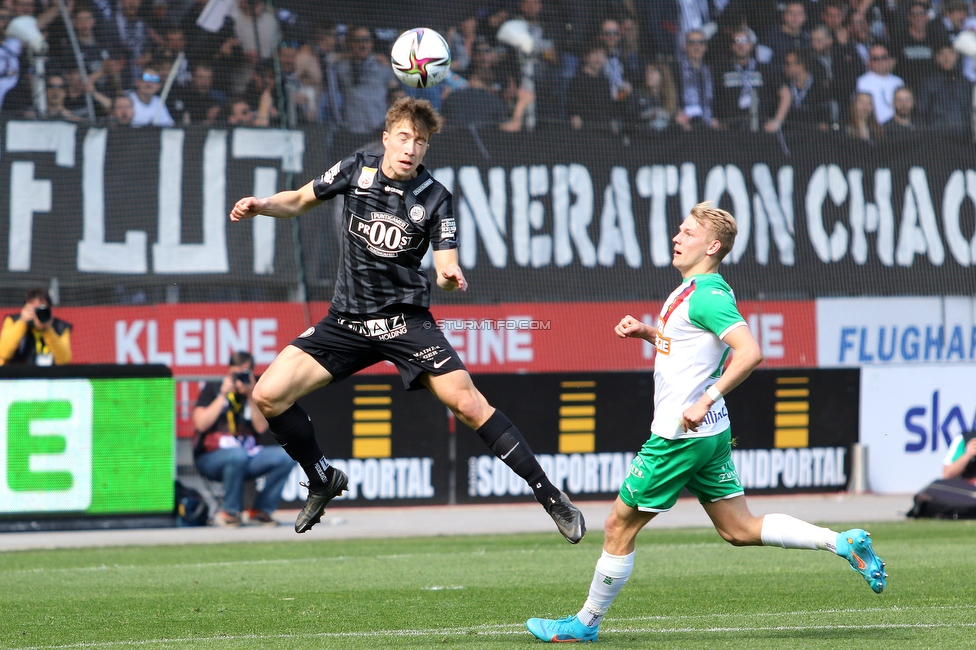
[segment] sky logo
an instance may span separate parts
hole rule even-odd
[[[918,439],[906,443],[905,452],[920,452],[929,447],[933,452],[938,450],[940,437],[944,442],[947,449],[954,436],[968,430],[976,430],[976,412],[971,419],[966,416],[963,407],[957,404],[947,408],[943,417],[943,408],[940,402],[940,391],[935,389],[932,394],[929,406],[913,406],[905,412],[904,423],[906,430]]]

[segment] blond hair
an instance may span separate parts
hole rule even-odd
[[[729,213],[716,207],[712,207],[710,201],[705,201],[694,206],[689,214],[699,224],[705,227],[720,243],[720,248],[715,257],[720,262],[732,249],[737,233],[737,225],[733,216]]]

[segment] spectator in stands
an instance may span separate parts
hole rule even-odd
[[[273,12],[264,0],[238,0],[234,17],[234,34],[242,49],[246,62],[234,86],[235,91],[239,89],[241,82],[247,83],[244,75],[249,75],[260,61],[271,61],[281,38],[281,28],[277,19]]]
[[[517,100],[511,110],[501,95],[501,86],[496,76],[495,67],[498,57],[496,51],[480,38],[473,46],[472,61],[469,67],[468,85],[452,92],[444,99],[442,112],[447,128],[496,126],[503,131],[514,132],[522,130],[525,111],[534,99],[531,90],[516,86]]]
[[[889,24],[893,24],[894,14],[905,6],[905,1],[888,3],[875,0],[848,0],[850,17],[859,16],[864,18],[869,35],[869,39],[873,42],[888,42],[891,36]]]
[[[870,93],[858,92],[851,104],[847,133],[852,138],[873,143],[877,143],[884,138],[885,132],[875,117],[876,111],[873,102],[873,97]]]
[[[811,32],[811,49],[813,56],[813,74],[827,81],[830,109],[830,124],[835,125],[841,122],[841,116],[847,115],[851,97],[855,91],[858,77],[865,72],[863,62],[850,42],[844,45],[834,42],[831,30],[825,25],[818,25]]]
[[[199,63],[193,68],[191,82],[188,88],[174,91],[174,99],[171,113],[177,121],[183,124],[212,124],[216,122],[227,100],[225,93],[214,88],[212,67],[206,63]]]
[[[838,40],[838,34],[844,31],[846,37],[846,24],[848,13],[848,5],[842,0],[828,0],[822,4],[820,17],[821,23],[829,29],[834,40]]]
[[[51,296],[45,288],[34,288],[27,293],[25,304],[19,313],[5,316],[0,334],[0,365],[17,364],[44,366],[70,364],[72,357],[70,338],[72,325],[53,316]]]
[[[948,37],[950,41],[954,41],[955,37],[964,29],[964,25],[970,13],[970,7],[967,0],[948,0],[948,2],[942,2],[941,25]]]
[[[953,438],[943,462],[943,479],[950,479],[963,478],[976,484],[976,464],[974,460],[976,456],[976,436],[971,432],[962,432]]]
[[[228,371],[221,381],[207,383],[201,391],[192,415],[197,438],[194,448],[195,465],[203,476],[223,483],[224,492],[223,507],[214,518],[215,524],[225,527],[239,527],[242,523],[244,482],[265,476],[264,488],[258,492],[249,517],[249,523],[265,526],[276,526],[278,522],[272,516],[278,505],[284,484],[295,463],[279,445],[263,446],[258,444],[257,437],[268,432],[268,423],[255,403],[252,394],[255,381],[253,356],[240,350],[231,355]]]
[[[8,37],[0,41],[0,111],[2,111],[5,97],[9,91],[18,85],[20,74],[20,68],[19,59],[22,47],[21,41],[12,37]],[[0,34],[4,34],[14,14],[6,6],[0,5]]]
[[[250,73],[239,41],[235,35],[235,21],[229,16],[225,17],[223,23],[215,33],[199,26],[196,21],[204,13],[208,0],[198,0],[198,4],[187,9],[180,25],[183,29],[187,44],[186,54],[191,63],[208,62],[213,68],[214,87],[228,93],[241,93],[250,79]]]
[[[534,86],[538,106],[529,109],[540,115],[545,112],[556,113],[560,110],[557,89],[558,80],[563,68],[562,54],[555,37],[556,31],[550,24],[551,12],[547,13],[542,0],[520,0],[518,14],[515,18],[523,20],[528,24],[530,33],[534,42],[533,56],[531,61]],[[527,74],[527,70],[523,66],[523,74]]]
[[[450,27],[444,35],[449,44],[452,57],[451,69],[458,73],[464,73],[471,66],[478,33],[478,21],[476,8],[470,7],[465,9],[465,13],[459,23]]]
[[[66,92],[63,102],[65,108],[80,119],[93,121],[104,118],[111,110],[111,100],[96,88],[91,78],[89,78],[87,87],[82,79],[80,71],[77,67],[72,66],[67,68],[63,76],[66,87]],[[95,111],[95,115],[91,116],[88,110],[87,95],[90,91],[92,98],[92,107]]]
[[[883,126],[887,138],[897,138],[915,133],[918,129],[912,120],[912,116],[914,107],[914,97],[912,91],[907,87],[901,87],[895,91],[893,103],[894,109],[894,117]]]
[[[165,72],[164,77],[168,76],[170,70],[181,52],[185,55],[177,69],[172,88],[176,90],[182,90],[189,86],[191,79],[192,62],[186,54],[186,39],[183,29],[177,26],[171,26],[164,29],[162,37],[163,41],[154,54],[153,58],[154,66]]]
[[[583,65],[571,81],[567,95],[567,111],[572,129],[579,130],[585,127],[591,131],[599,131],[609,128],[615,132],[619,129],[619,103],[613,99],[611,82],[604,73],[606,62],[606,53],[602,46],[593,45],[583,55]]]
[[[640,69],[635,57],[626,58],[621,47],[621,31],[620,24],[615,19],[607,19],[602,22],[600,34],[600,40],[606,53],[606,61],[603,72],[610,82],[611,94],[615,101],[623,101],[633,90],[631,79],[635,78]]]
[[[370,29],[360,25],[349,30],[347,37],[347,53],[336,65],[336,73],[343,100],[343,127],[350,132],[361,134],[378,135],[384,126],[387,107],[387,91],[398,84],[392,70],[388,57],[373,53],[373,35]]]
[[[300,45],[297,41],[283,41],[280,45],[278,54],[288,120],[288,125],[292,128],[315,122],[318,110],[318,89],[321,84],[321,74],[317,67],[311,69],[307,67],[299,68],[298,63],[298,53]]]
[[[278,90],[273,61],[269,60],[260,62],[252,73],[252,78],[246,89],[241,95],[247,102],[250,107],[260,109],[263,97],[267,95],[269,99],[268,104],[268,123],[263,125],[269,125],[273,120],[276,124],[280,124],[280,116],[278,110]]]
[[[736,30],[732,36],[731,49],[731,58],[727,57],[728,63],[719,70],[715,82],[715,99],[714,108],[715,116],[724,127],[733,130],[758,130],[763,121],[772,113],[774,106],[772,93],[777,86],[781,71],[774,72],[771,67],[759,63],[754,56],[755,35],[749,28],[741,28]]]
[[[142,0],[119,0],[118,10],[113,17],[112,23],[114,30],[111,34],[112,38],[117,39],[121,45],[121,53],[127,64],[126,70],[123,74],[124,78],[136,80],[137,85],[143,66],[148,65],[152,58],[151,43],[149,37],[147,25],[140,15]]]
[[[654,131],[663,131],[671,126],[677,112],[677,94],[669,66],[656,63],[648,63],[645,67],[645,76],[644,83],[636,89],[631,101],[632,121],[641,129],[648,129]]]
[[[126,94],[119,94],[113,100],[112,109],[110,119],[111,124],[117,126],[133,126],[132,122],[134,115],[134,108],[132,99]]]
[[[686,131],[698,128],[719,128],[719,122],[713,117],[712,106],[714,95],[714,86],[711,71],[704,62],[704,57],[707,50],[707,42],[702,31],[692,31],[687,34],[685,40],[685,55],[677,61],[675,78],[679,88],[679,103],[680,109],[674,121]]]
[[[781,23],[779,27],[766,34],[760,41],[761,45],[769,50],[768,56],[759,57],[762,63],[770,63],[777,71],[783,68],[786,54],[795,50],[808,48],[810,44],[810,35],[804,28],[806,20],[806,12],[803,2],[796,0],[790,0],[785,5],[781,18]]]
[[[904,85],[903,79],[891,73],[895,63],[889,55],[887,47],[882,44],[875,44],[870,49],[870,54],[867,72],[858,78],[856,86],[857,93],[869,93],[872,97],[876,121],[882,125],[893,117],[894,111],[892,104],[895,90]]]
[[[852,14],[849,18],[847,27],[848,41],[855,49],[861,58],[864,65],[869,67],[870,59],[870,47],[875,41],[870,32],[867,20],[862,14]]]
[[[82,122],[84,119],[65,107],[65,99],[67,91],[67,83],[61,73],[51,73],[46,76],[45,94],[47,104],[45,118],[53,120],[61,120],[75,123]],[[36,119],[40,117],[34,109],[30,109],[23,114],[29,119]]]
[[[227,121],[232,126],[255,127],[265,127],[269,125],[271,120],[271,113],[272,97],[270,91],[265,91],[260,98],[257,112],[255,111],[244,97],[238,97],[229,101]]]
[[[136,90],[127,93],[133,104],[134,115],[131,124],[135,127],[150,125],[168,127],[174,126],[175,122],[158,94],[162,84],[162,80],[157,70],[151,67],[145,67],[135,83]]]
[[[317,117],[318,122],[326,125],[335,126],[341,125],[343,112],[343,100],[339,85],[336,68],[339,57],[337,49],[338,41],[338,35],[335,24],[330,23],[319,23],[313,30],[314,45],[312,51],[320,70],[321,88]]]
[[[934,54],[940,48],[949,44],[948,36],[940,23],[929,21],[929,4],[921,0],[914,0],[907,11],[907,25],[896,31],[892,44],[891,54],[897,59],[896,73],[910,87],[918,89],[923,81],[935,71]]]
[[[918,91],[918,115],[920,123],[929,128],[947,129],[961,135],[970,132],[973,115],[973,84],[961,74],[959,64],[959,55],[949,44],[945,44],[935,53],[936,71],[924,79]]]
[[[104,87],[106,80],[102,79],[103,67],[105,61],[118,56],[119,43],[110,39],[106,34],[98,34],[95,29],[96,21],[94,13],[88,5],[77,5],[72,14],[72,21],[82,58],[88,75],[97,79],[96,83],[100,89]],[[65,69],[76,66],[74,51],[69,39],[66,35],[55,43],[51,43],[50,59],[56,62],[61,67]]]
[[[797,50],[786,55],[784,66],[784,82],[779,91],[779,104],[775,117],[766,123],[764,129],[768,132],[776,132],[783,126],[790,128],[820,128],[824,130],[828,129],[829,111],[828,87],[822,79],[817,79],[812,70],[811,57],[807,51]]]

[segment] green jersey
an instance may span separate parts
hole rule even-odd
[[[651,433],[666,439],[713,436],[730,427],[724,399],[717,400],[696,431],[682,431],[682,413],[699,399],[706,389],[719,378],[730,349],[722,340],[731,330],[746,324],[737,308],[732,290],[719,273],[698,274],[685,279],[664,303],[657,326],[655,370],[655,402]]]

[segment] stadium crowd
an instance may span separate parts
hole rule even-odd
[[[4,0],[0,5],[0,31],[20,16],[33,16],[46,39],[46,51],[35,51],[9,32],[0,46],[0,116],[125,125],[219,124],[296,127],[315,124],[371,136],[382,129],[385,106],[404,93],[427,98],[444,114],[448,128],[492,126],[505,130],[572,128],[616,132],[719,129],[775,132],[803,128],[844,132],[857,139],[876,141],[935,126],[965,134],[972,131],[976,41],[976,13],[971,0],[608,0],[582,3],[571,0],[510,0],[317,2],[302,0],[62,0],[73,29],[67,29],[58,0]],[[402,85],[392,73],[387,52],[398,33],[419,23],[439,30],[452,45],[452,74],[436,88],[416,90]],[[45,103],[32,96],[41,57],[46,63]]]

